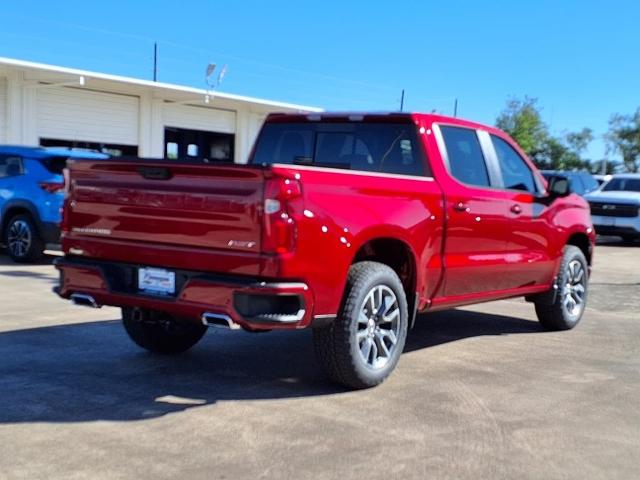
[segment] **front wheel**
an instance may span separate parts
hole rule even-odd
[[[171,316],[163,312],[129,307],[121,309],[124,328],[131,339],[139,346],[154,353],[167,354],[176,354],[181,353],[189,349],[199,341],[207,330],[206,326],[194,323],[177,321]]]
[[[567,245],[564,251],[557,280],[558,287],[553,304],[540,302],[535,303],[536,314],[542,326],[548,330],[566,330],[574,328],[578,323],[583,315],[587,299],[588,277],[588,267],[586,259],[582,251],[575,246]]]
[[[379,384],[393,371],[403,350],[407,333],[408,313],[406,298],[403,286],[396,273],[388,266],[377,262],[365,261],[353,265],[349,272],[343,304],[339,315],[331,325],[314,329],[314,345],[319,362],[332,380],[348,387],[357,389],[368,388]]]

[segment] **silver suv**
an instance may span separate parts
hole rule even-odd
[[[590,193],[585,196],[591,208],[592,221],[597,233],[603,235],[614,235],[622,237],[626,241],[632,241],[640,238],[640,174],[619,174],[614,176],[598,190]]]

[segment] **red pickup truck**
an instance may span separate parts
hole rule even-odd
[[[81,305],[122,307],[124,327],[136,344],[156,353],[179,353],[195,345],[209,326],[252,331],[313,328],[317,357],[331,379],[355,389],[373,386],[384,380],[394,369],[417,313],[524,295],[532,303],[544,328],[557,330],[574,328],[584,312],[595,235],[586,201],[568,191],[568,185],[556,181],[552,191],[515,142],[498,129],[454,118],[424,114],[393,113],[389,114],[273,114],[266,120],[247,165],[194,163],[162,160],[70,160],[70,183],[64,211],[62,244],[65,255],[55,263],[61,274],[58,294]]]

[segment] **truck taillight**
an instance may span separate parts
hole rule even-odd
[[[299,180],[276,177],[267,181],[265,186],[263,210],[264,214],[264,224],[262,244],[263,252],[282,254],[294,251],[297,234],[296,224],[289,210],[289,201],[301,196],[302,192]]]

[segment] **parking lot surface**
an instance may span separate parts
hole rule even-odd
[[[640,244],[628,246],[610,242],[597,247],[588,308],[580,325],[574,331],[547,333],[540,329],[531,306],[518,298],[423,316],[409,335],[405,352],[394,374],[378,389],[350,392],[328,384],[316,366],[309,331],[258,334],[212,331],[191,351],[179,357],[158,357],[140,350],[124,334],[117,309],[75,307],[50,293],[58,278],[49,261],[39,265],[18,265],[0,255],[0,479],[79,478],[193,479],[324,478],[357,479],[496,478],[585,479],[639,478],[640,459]]]

